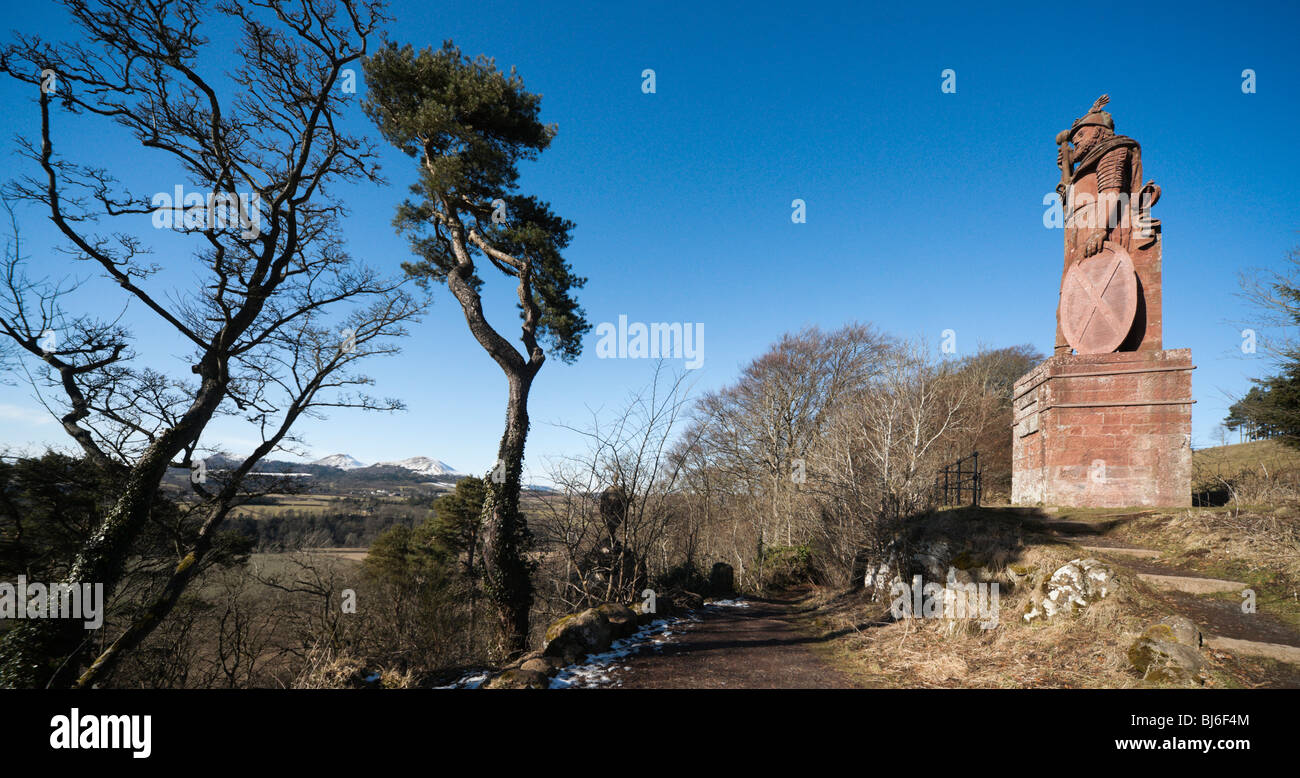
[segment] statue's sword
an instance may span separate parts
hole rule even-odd
[[[1070,130],[1063,130],[1057,134],[1056,139],[1060,153],[1060,161],[1061,179],[1056,189],[1064,204],[1066,200],[1066,192],[1070,183],[1073,161],[1069,142]]]

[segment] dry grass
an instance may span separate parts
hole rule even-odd
[[[339,547],[335,548],[303,548],[302,553],[327,559],[339,559],[354,562],[363,562],[368,555],[369,551],[368,547]]]
[[[1167,599],[1135,577],[1119,573],[1110,594],[1075,615],[1026,622],[1022,615],[1041,597],[1046,579],[1065,562],[1088,555],[1077,547],[1046,536],[1024,532],[1012,522],[989,521],[976,525],[981,512],[967,511],[961,516],[940,516],[914,531],[927,537],[962,538],[961,554],[982,563],[978,577],[999,583],[1000,620],[996,629],[980,630],[977,620],[911,619],[892,622],[888,602],[870,602],[865,595],[835,596],[825,590],[818,595],[819,606],[811,615],[810,629],[824,639],[822,648],[834,662],[867,686],[922,688],[1124,688],[1146,686],[1127,660],[1127,650],[1149,624],[1174,611]],[[1213,656],[1207,655],[1206,686],[1236,686],[1242,684]]]
[[[1291,504],[1269,508],[1199,508],[1141,518],[1120,528],[1115,535],[1134,545],[1163,551],[1162,563],[1204,576],[1240,581],[1256,592],[1258,609],[1300,630],[1300,506]],[[1235,594],[1220,595],[1238,601]]]
[[[1193,493],[1198,496],[1198,503],[1215,505],[1227,503],[1236,506],[1256,506],[1300,502],[1300,452],[1272,440],[1261,441],[1197,450],[1193,455]]]
[[[1136,584],[1121,580],[1116,591],[1073,618],[1059,617],[1052,621],[1025,622],[1021,616],[1030,602],[1034,589],[1024,586],[1002,593],[1000,625],[990,630],[982,630],[972,621],[956,626],[944,620],[911,619],[865,627],[861,621],[887,620],[888,604],[830,604],[822,611],[827,632],[848,631],[848,635],[832,644],[839,660],[848,662],[850,670],[868,685],[916,688],[1124,688],[1144,685],[1125,657],[1128,647],[1158,614],[1136,606],[1141,599],[1132,590]]]
[[[287,495],[273,494],[267,496],[271,504],[257,504],[241,506],[232,512],[232,516],[254,519],[288,510],[317,515],[335,514],[340,508],[340,502],[346,498],[334,495]]]
[[[1265,571],[1300,582],[1300,506],[1289,504],[1264,509],[1198,508],[1140,518],[1119,528],[1116,535],[1143,547],[1157,548],[1165,552],[1167,561],[1182,567],[1206,573],[1235,571],[1237,575],[1247,575],[1252,571]]]
[[[362,660],[347,653],[339,651],[324,645],[319,645],[309,650],[304,667],[291,686],[296,689],[352,689],[363,688],[408,689],[421,687],[421,679],[411,669],[399,670],[392,668],[369,669]]]
[[[296,689],[331,689],[362,688],[366,686],[367,673],[363,663],[355,657],[337,652],[331,648],[324,646],[312,647],[307,655],[304,667],[291,686]]]
[[[1193,453],[1193,463],[1208,468],[1220,468],[1225,472],[1238,472],[1242,470],[1261,467],[1271,471],[1300,468],[1300,451],[1289,448],[1273,440],[1261,440],[1251,442],[1199,449]]]

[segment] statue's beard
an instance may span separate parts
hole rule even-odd
[[[1109,135],[1104,132],[1099,132],[1091,136],[1089,140],[1077,145],[1074,152],[1074,158],[1079,159],[1085,157],[1088,153],[1099,145]]]

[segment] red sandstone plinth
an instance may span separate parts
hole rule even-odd
[[[1191,505],[1191,448],[1192,366],[1190,348],[1087,355],[1057,354],[1015,382],[1014,395],[1012,503],[1096,507],[1152,506],[1183,507]]]

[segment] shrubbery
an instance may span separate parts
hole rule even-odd
[[[707,575],[690,562],[682,562],[672,567],[655,579],[653,589],[662,590],[681,589],[701,594],[711,594],[709,580]]]
[[[761,580],[763,588],[781,588],[809,582],[816,583],[820,582],[821,576],[813,561],[812,547],[806,544],[789,546],[769,546],[764,549],[760,558]]]

